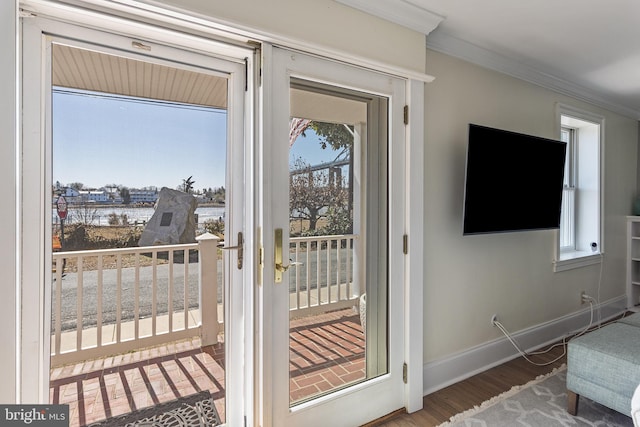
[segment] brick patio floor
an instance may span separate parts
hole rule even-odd
[[[156,347],[55,368],[50,371],[50,403],[70,404],[70,426],[76,427],[206,390],[210,391],[222,420],[225,421],[225,378],[224,343],[219,343],[213,346],[201,347],[199,337]],[[290,339],[290,401],[294,404],[363,379],[365,375],[364,360],[364,337],[358,316],[350,309],[291,321]]]
[[[365,379],[365,344],[363,332],[358,315],[350,309],[290,321],[290,402],[294,404]]]

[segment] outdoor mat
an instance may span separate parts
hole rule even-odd
[[[454,416],[439,427],[468,427],[527,426],[531,427],[578,426],[623,427],[633,427],[633,422],[631,418],[580,396],[577,416],[572,416],[566,411],[567,405],[566,380],[566,367],[564,366],[547,375],[540,377],[522,386],[517,386],[506,392],[489,400],[474,408]]]
[[[222,424],[211,395],[207,390],[193,395],[180,398],[176,400],[137,410],[129,413],[111,417],[105,420],[90,424],[86,427],[207,427],[218,426]]]

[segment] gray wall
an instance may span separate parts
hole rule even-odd
[[[498,330],[490,326],[490,316],[496,312],[506,327],[514,332],[551,321],[582,309],[578,295],[582,289],[596,296],[601,267],[591,266],[564,272],[552,272],[556,231],[538,231],[462,237],[462,222],[465,163],[468,122],[551,138],[557,138],[555,103],[568,104],[605,117],[604,188],[604,260],[601,291],[601,302],[625,294],[625,216],[631,214],[631,202],[636,190],[638,124],[636,120],[623,117],[528,83],[428,49],[426,71],[437,79],[426,86],[425,131],[426,135],[425,164],[426,185],[425,240],[425,362],[441,359],[500,337]]]

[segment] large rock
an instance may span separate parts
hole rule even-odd
[[[179,191],[163,187],[160,192],[155,211],[152,217],[146,225],[139,241],[139,246],[147,246],[173,244],[191,243],[195,242],[196,223],[195,216],[195,210],[197,206],[197,201],[195,197],[189,194]]]

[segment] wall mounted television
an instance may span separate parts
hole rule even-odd
[[[503,130],[478,125],[470,123],[469,128],[466,167],[463,224],[463,235],[522,231],[559,228],[560,222],[566,150],[566,143],[559,141]]]

